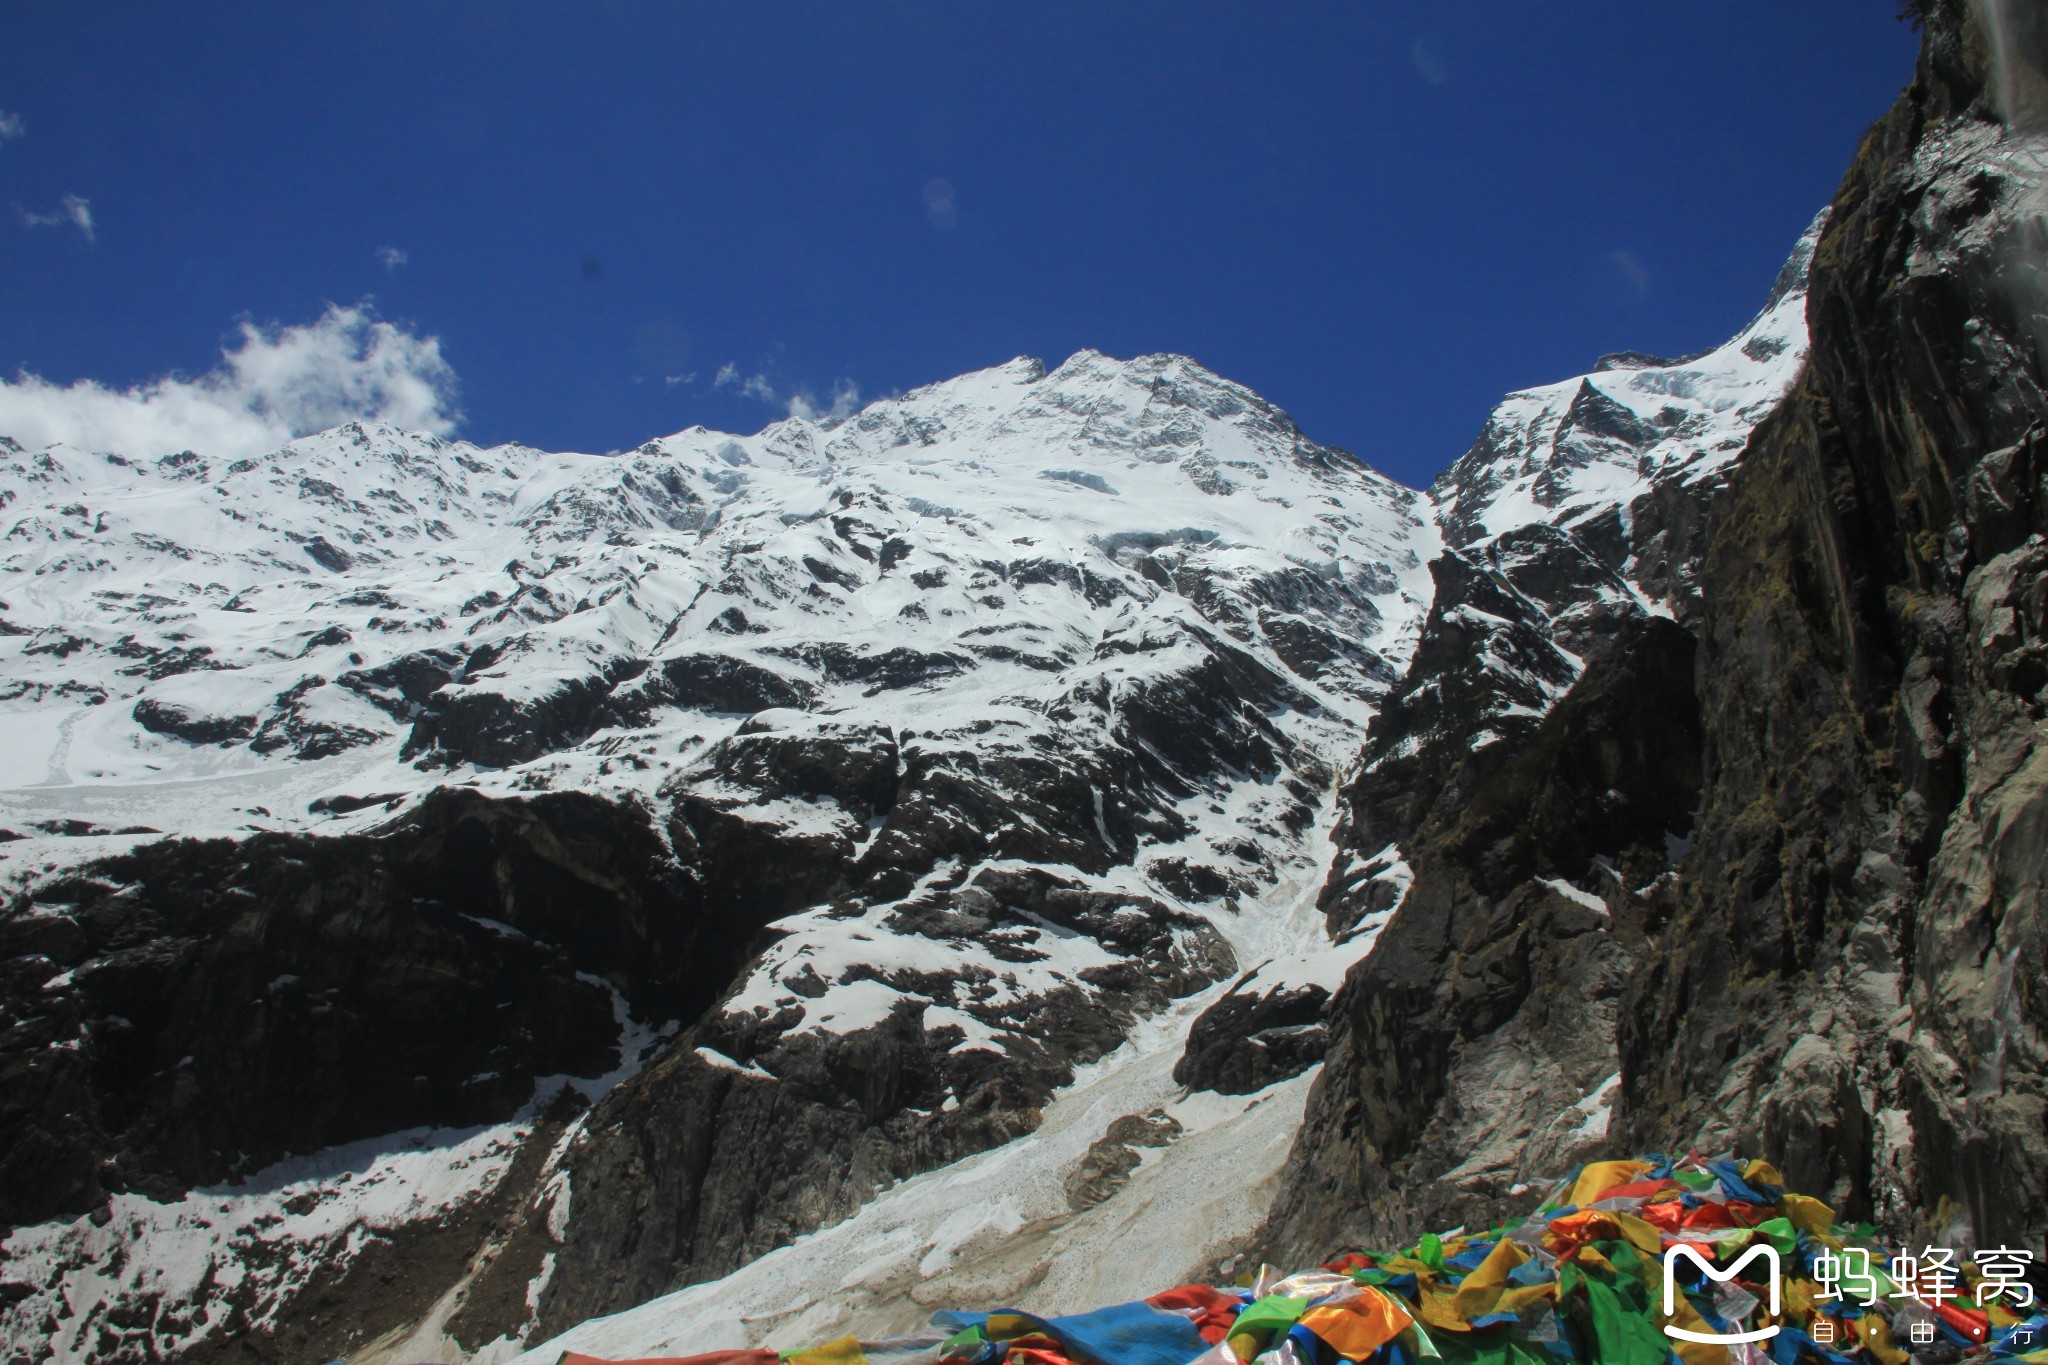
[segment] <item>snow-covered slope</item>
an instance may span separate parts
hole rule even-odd
[[[572,1317],[733,1265],[859,1205],[877,1186],[1036,1127],[1042,1102],[1147,1015],[1226,976],[1280,887],[1314,878],[1326,793],[1414,641],[1438,538],[1424,498],[1303,437],[1281,411],[1186,360],[1080,355],[1050,374],[1026,360],[882,402],[839,424],[792,419],[749,438],[692,430],[619,456],[555,455],[348,425],[250,461],[8,449],[0,469],[6,775],[0,857],[24,945],[62,944],[24,983],[21,1023],[71,1040],[30,1067],[91,1089],[135,1010],[112,963],[176,886],[248,877],[213,891],[260,902],[328,836],[404,851],[499,809],[432,801],[437,788],[508,800],[567,790],[611,800],[665,840],[675,888],[662,913],[710,926],[689,970],[737,972],[715,1007],[629,956],[568,963],[689,1026],[674,1052],[587,1118],[531,1215],[561,1243],[529,1295],[544,1314]],[[267,1064],[224,1049],[125,1065],[162,1078],[160,1107],[116,1105],[52,1142],[101,1151],[100,1170],[40,1185],[46,1207],[94,1197],[101,1176],[168,1192],[287,1154],[252,1140],[241,1161],[165,1154],[151,1127],[178,1127],[177,1072],[226,1102]],[[687,1182],[727,1189],[746,1215],[699,1208],[644,1270],[600,1276],[627,1236],[608,1192],[650,1155],[635,1145],[686,1113],[714,1130]],[[450,914],[437,952],[498,952],[531,938],[581,952],[501,857],[467,887],[357,887],[352,915]],[[56,1309],[64,1340],[143,1357],[236,1318],[204,1307],[231,1287],[198,1277],[172,1331],[108,1336],[111,1310],[56,1284],[7,1310],[22,1323]],[[39,1233],[34,1245],[65,1245],[66,1284],[120,1284],[83,1255],[121,1239]],[[158,833],[255,839],[227,870],[172,845]],[[406,1126],[475,1116],[426,1077]],[[273,1003],[322,1028],[311,968]],[[179,995],[214,990],[175,946],[161,941]],[[262,1049],[279,1029],[254,1017],[217,1028]],[[859,1080],[888,1049],[886,1094]],[[517,1060],[532,1046],[510,1032],[497,1050]],[[635,910],[623,931],[661,939]]]
[[[837,1284],[852,1323],[900,1325],[940,1297],[1124,1294],[1231,1248],[1258,1222],[1323,1043],[1320,1011],[1406,893],[1408,865],[1338,785],[1372,726],[1376,760],[1509,733],[1565,691],[1618,612],[1684,614],[1693,515],[1803,354],[1803,256],[1757,321],[1726,348],[1681,364],[1626,357],[1589,377],[1510,396],[1475,447],[1425,496],[1307,439],[1279,409],[1180,357],[1011,362],[825,422],[794,418],[747,437],[691,429],[621,455],[544,454],[351,424],[247,461],[0,446],[0,828],[0,955],[16,953],[7,1044],[29,1093],[94,1095],[121,1076],[136,1098],[24,1115],[25,1152],[77,1151],[84,1163],[0,1166],[17,1256],[41,1257],[51,1282],[0,1307],[9,1328],[59,1342],[59,1359],[152,1359],[257,1322],[298,1331],[291,1295],[364,1305],[295,1343],[323,1355],[509,1349],[694,1281],[712,1284],[583,1335],[614,1350],[684,1331],[758,1342],[823,1324]],[[254,1302],[231,1267],[254,1226],[197,1211],[308,1201],[305,1138],[192,1118],[189,1093],[263,1111],[341,1007],[409,1009],[411,996],[348,958],[397,933],[437,969],[501,974],[466,1020],[459,1070],[324,1116],[321,1142],[356,1142],[328,1164],[413,1188],[369,1235],[292,1244],[292,1270]],[[375,1247],[438,1248],[471,1236],[427,1308],[379,1297]],[[1224,1172],[1239,1194],[1205,1203],[1206,1234],[1142,1263],[1109,1250],[1173,1222],[1175,1192]],[[633,1038],[674,1038],[666,1053],[540,1048],[534,1019],[608,1020],[615,1001]],[[301,966],[290,934],[230,932],[228,914],[267,918],[289,893],[298,923],[343,914],[355,935]],[[159,996],[224,1002],[152,1033],[127,960],[163,962]],[[165,1261],[172,1226],[192,1232],[173,1297],[119,1268]],[[575,1069],[624,1078],[579,1116],[552,1098]],[[194,1212],[67,1221],[107,1195]],[[1441,664],[1484,676],[1469,707]],[[1049,1246],[1089,1275],[1043,1278]]]
[[[1474,446],[1440,476],[1431,489],[1449,543],[1464,550],[1482,546],[1529,526],[1543,525],[1566,531],[1589,530],[1659,486],[1689,487],[1722,471],[1738,455],[1755,425],[1776,406],[1802,366],[1807,348],[1805,277],[1823,225],[1818,219],[1799,242],[1762,311],[1733,339],[1713,350],[1674,362],[1630,352],[1605,357],[1595,373],[1509,395],[1495,408]]]
[[[920,714],[939,725],[1002,697],[1024,705],[1066,692],[1073,672],[1128,679],[1187,623],[1294,665],[1333,714],[1353,719],[1393,674],[1418,623],[1429,539],[1415,495],[1304,439],[1277,410],[1185,361],[1159,356],[1122,365],[1084,353],[1049,377],[1027,360],[883,402],[838,425],[791,419],[748,438],[693,430],[615,458],[475,446],[354,424],[233,464],[188,452],[143,465],[113,453],[0,447],[0,613],[7,788],[62,788],[242,776],[358,751],[410,740],[407,755],[500,769],[582,749],[598,731],[662,733],[621,743],[607,774],[562,759],[530,770],[527,783],[684,768],[682,757],[773,703],[818,714],[901,713],[877,695],[904,689],[945,700]],[[193,794],[202,827],[238,828],[250,810]],[[664,664],[704,656],[726,661],[720,678],[668,679]],[[298,802],[268,814],[267,827],[307,822]]]

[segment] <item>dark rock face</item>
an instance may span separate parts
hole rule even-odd
[[[1174,1069],[1174,1080],[1189,1088],[1229,1094],[1251,1094],[1304,1071],[1323,1058],[1329,1040],[1324,1015],[1330,998],[1328,991],[1312,985],[1259,994],[1249,978],[1200,1016],[1190,1030],[1184,1054]]]
[[[717,1010],[688,1032],[661,1063],[600,1102],[564,1159],[575,1210],[542,1303],[540,1335],[681,1285],[718,1277],[820,1225],[846,1217],[884,1186],[1029,1133],[1076,1065],[1095,1060],[1119,1044],[1137,1016],[1208,985],[1233,967],[1229,949],[1206,923],[1145,898],[1106,894],[1046,872],[994,867],[900,903],[882,919],[849,897],[832,911],[886,933],[990,945],[998,958],[1026,964],[1045,958],[1046,935],[1085,938],[1115,957],[1115,965],[1082,971],[1075,986],[1011,1001],[987,978],[866,969],[866,978],[900,995],[883,1022],[843,1034],[800,1030],[801,1010]],[[939,1008],[1004,1033],[1003,1048],[970,1042],[958,1025],[927,1018]],[[825,995],[827,979],[785,976],[795,1000]]]
[[[752,714],[776,708],[805,708],[814,698],[815,690],[783,675],[726,655],[700,654],[665,660],[659,671],[661,686],[648,688],[650,701],[708,711]]]
[[[1801,389],[1753,444],[1716,520],[1703,585],[1702,660],[1709,777],[1698,835],[1656,969],[1633,989],[1624,1041],[1624,1122],[1643,1140],[1765,1143],[1785,1157],[1787,1177],[1827,1191],[1852,1214],[1925,1210],[1952,1199],[1980,1244],[2036,1245],[2048,1231],[2048,1081],[2038,989],[2048,948],[2037,899],[2044,842],[2036,633],[2043,582],[2042,424],[2040,172],[2026,141],[1979,116],[1981,37],[1957,6],[1933,6],[1918,80],[1864,142],[1814,266],[1811,367]],[[2048,49],[2020,43],[2020,62],[2038,80]]]
[[[1543,612],[1496,568],[1454,551],[1431,563],[1437,592],[1408,673],[1388,698],[1370,731],[1359,778],[1344,791],[1344,845],[1364,855],[1393,843],[1418,826],[1433,808],[1455,808],[1467,795],[1460,779],[1477,779],[1514,748],[1576,675],[1573,662],[1552,638]]]
[[[465,761],[487,767],[508,767],[573,745],[620,718],[613,701],[618,686],[640,676],[648,666],[643,660],[622,661],[593,676],[568,679],[548,693],[533,698],[512,697],[485,687],[436,692],[416,719],[405,749],[406,755],[425,754],[446,763]]]
[[[1477,1208],[1527,1174],[1633,1149],[1764,1150],[1848,1215],[1909,1219],[1946,1201],[1968,1228],[1913,1229],[1971,1244],[2036,1245],[2048,1229],[2048,1060],[2036,986],[2048,964],[2038,873],[2048,849],[2048,771],[2040,752],[2048,573],[2048,424],[2041,366],[2041,174],[2030,143],[1982,116],[1984,42],[1962,5],[1933,4],[1918,79],[1868,137],[1836,200],[1811,264],[1809,367],[1701,517],[1694,488],[1665,508],[1654,567],[1635,526],[1635,581],[1679,584],[1673,612],[1699,640],[1696,696],[1672,626],[1624,627],[1509,761],[1486,764],[1450,737],[1489,720],[1432,658],[1430,633],[1454,628],[1444,600],[1347,796],[1350,849],[1325,897],[1340,924],[1384,906],[1396,852],[1414,876],[1378,943],[1332,1004],[1332,1045],[1268,1232],[1282,1257],[1396,1237]],[[2033,78],[2048,68],[2048,49],[2022,52]]]
[[[408,655],[378,668],[347,673],[337,681],[395,717],[413,723],[404,753],[444,764],[467,762],[502,768],[574,746],[604,727],[644,727],[658,711],[667,708],[750,714],[777,708],[805,708],[815,700],[817,689],[807,682],[721,653],[688,654],[666,658],[651,669],[646,660],[624,660],[590,676],[571,678],[539,697],[512,697],[493,689],[484,677],[496,660],[487,649],[465,658],[445,651]]]
[[[341,673],[336,683],[360,695],[396,719],[410,720],[424,709],[437,691],[460,675],[469,666],[465,656],[452,650],[433,650],[407,654],[373,668],[359,669]]]
[[[1692,636],[1668,619],[1642,618],[1623,626],[1610,646],[1510,757],[1471,754],[1452,779],[1462,799],[1433,804],[1401,846],[1414,878],[1373,949],[1330,1004],[1330,1050],[1272,1216],[1269,1237],[1285,1253],[1399,1237],[1448,1217],[1454,1223],[1601,1140],[1612,1089],[1621,995],[1640,958],[1654,899],[1638,894],[1665,875],[1669,834],[1687,827],[1698,798],[1700,766]],[[1325,897],[1340,918],[1365,915],[1348,903],[1373,894],[1374,877]]]
[[[144,698],[135,705],[134,714],[137,723],[150,732],[172,736],[190,743],[227,745],[250,737],[256,730],[257,718],[253,716],[241,717],[193,716],[175,706]]]
[[[1038,1087],[1020,1092],[993,1074],[970,1085],[957,1110],[940,1117],[910,1108],[938,1108],[947,1063],[915,1015],[901,1015],[843,1041],[807,1035],[770,1060],[777,1074],[712,1063],[690,1047],[679,1047],[631,1086],[623,1087],[595,1110],[569,1166],[575,1216],[542,1307],[540,1336],[671,1287],[716,1276],[853,1209],[884,1184],[1019,1136],[1037,1125]]]
[[[698,916],[692,887],[642,812],[568,794],[504,803],[445,791],[376,836],[324,839],[266,834],[244,841],[161,841],[41,890],[0,917],[6,1032],[0,1044],[0,1221],[14,1223],[85,1211],[112,1188],[168,1197],[296,1153],[425,1124],[450,1125],[502,1120],[532,1096],[536,1075],[599,1075],[619,1065],[609,979],[644,1016],[683,1017],[702,1010],[725,984],[752,932]]]

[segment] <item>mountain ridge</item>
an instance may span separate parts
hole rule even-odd
[[[1715,361],[1570,382],[1600,396],[1494,438],[1521,474],[1457,486],[1454,504],[1573,512],[1448,545],[1438,502],[1305,437],[1282,410],[1181,356],[1012,361],[823,422],[793,417],[746,438],[692,429],[615,456],[552,455],[353,424],[227,465],[193,452],[146,464],[52,449],[0,457],[0,575],[14,734],[32,736],[0,801],[9,985],[12,1161],[10,1258],[52,1285],[102,1285],[100,1305],[39,1328],[65,1357],[204,1359],[248,1331],[339,1354],[403,1329],[484,1359],[690,1282],[710,1282],[899,1214],[879,1193],[1032,1150],[1034,1217],[1110,1233],[1168,1179],[1251,1143],[1268,1192],[1329,1039],[1316,1020],[1405,898],[1411,868],[1358,845],[1358,810],[1328,804],[1342,772],[1398,711],[1417,651],[1450,648],[1478,666],[1464,744],[1534,724],[1635,618],[1680,613],[1697,503],[1803,342],[1785,295]],[[328,1240],[341,1186],[279,1174],[308,1150],[404,1130],[415,1156],[364,1155],[363,1179],[500,1209],[493,1231],[387,1211],[372,1244],[467,1265],[426,1318],[378,1290],[373,1259]],[[918,1252],[875,1279],[866,1312],[894,1314],[925,1274],[1026,1273],[987,1242],[994,1224],[895,1223]],[[223,1265],[258,1253],[274,1269],[258,1280],[191,1279],[174,1221],[212,1189],[237,1191],[193,1238]],[[366,1071],[345,1066],[330,1022],[382,1013],[414,1020],[414,1037]],[[260,1133],[234,1104],[308,1083],[330,1094],[317,1130]],[[404,941],[408,957],[474,976],[475,1002],[437,1001],[373,944]],[[1227,1205],[1195,1256],[1226,1253],[1264,1216],[1254,1193]],[[353,925],[331,962],[300,961],[285,925]],[[1517,629],[1555,675],[1518,703]],[[1547,467],[1566,496],[1547,506],[1524,495]],[[19,1324],[54,1308],[40,1291],[4,1309]],[[325,1329],[295,1304],[353,1304]]]

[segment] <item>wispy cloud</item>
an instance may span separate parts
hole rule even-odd
[[[861,391],[853,381],[842,379],[835,384],[828,400],[822,402],[807,389],[790,394],[786,400],[787,410],[790,416],[819,420],[839,420],[851,415],[860,408]]]
[[[1631,302],[1641,302],[1647,295],[1650,282],[1649,274],[1634,254],[1625,250],[1617,250],[1608,255],[1608,265],[1615,280],[1621,288],[1625,297]]]
[[[945,232],[958,225],[959,216],[956,189],[950,181],[942,178],[936,178],[929,181],[924,188],[923,197],[928,220],[934,228]]]
[[[1410,62],[1419,75],[1431,83],[1439,86],[1450,84],[1454,74],[1430,38],[1423,36],[1417,38],[1410,51]]]
[[[186,449],[228,457],[261,454],[288,440],[351,420],[380,421],[438,435],[452,431],[460,421],[456,375],[441,354],[439,341],[377,318],[367,306],[330,307],[313,323],[292,326],[241,324],[237,340],[223,350],[217,367],[191,380],[175,375],[119,390],[86,379],[61,387],[26,371],[0,383],[0,432],[32,448],[58,443],[148,457]]]
[[[29,228],[75,226],[90,243],[96,240],[96,228],[89,201],[74,194],[67,194],[60,201],[58,209],[47,212],[37,212],[26,209],[18,209],[24,225]]]
[[[838,420],[850,415],[859,409],[861,392],[857,384],[849,379],[837,380],[827,397],[821,399],[812,387],[799,385],[788,389],[780,388],[765,372],[744,376],[735,362],[726,362],[717,372],[713,382],[716,388],[736,388],[741,395],[783,409],[786,415],[814,420]]]
[[[408,263],[408,253],[400,248],[392,246],[381,246],[375,253],[376,258],[387,272],[393,272]]]
[[[25,124],[18,114],[0,110],[0,144],[20,139],[26,136]]]

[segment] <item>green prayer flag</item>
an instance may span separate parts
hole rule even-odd
[[[1764,1234],[1780,1255],[1790,1255],[1797,1247],[1797,1232],[1789,1218],[1780,1216],[1766,1220],[1757,1226],[1757,1231]]]
[[[1261,1353],[1268,1344],[1286,1335],[1310,1305],[1311,1299],[1276,1295],[1269,1295],[1245,1307],[1229,1328],[1229,1337],[1251,1336]]]
[[[940,1349],[941,1356],[963,1353],[985,1341],[986,1337],[981,1325],[977,1324],[966,1328],[947,1339]]]
[[[1642,1308],[1631,1306],[1616,1289],[1589,1275],[1584,1280],[1594,1331],[1594,1365],[1664,1365],[1671,1355],[1665,1337]]]

